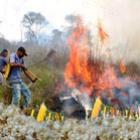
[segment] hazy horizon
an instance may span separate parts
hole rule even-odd
[[[49,22],[49,26],[45,33],[50,34],[50,30],[57,28],[59,29],[66,26],[65,16],[71,14],[76,14],[81,15],[86,25],[94,32],[95,32],[97,25],[98,21],[101,20],[103,24],[105,29],[109,35],[108,45],[110,48],[115,47],[114,50],[118,53],[123,53],[128,50],[129,50],[127,54],[127,59],[132,59],[138,62],[138,57],[140,54],[140,46],[139,48],[140,41],[139,37],[140,29],[139,27],[140,23],[140,0],[113,0],[115,1],[109,0],[58,0],[35,0],[37,1],[31,0],[0,0],[0,33],[7,39],[11,41],[17,41],[21,39],[21,34],[22,26],[20,22],[22,21],[23,15],[30,11],[39,12],[46,17]],[[124,48],[128,45],[128,49]]]

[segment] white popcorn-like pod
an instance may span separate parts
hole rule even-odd
[[[97,138],[97,136],[101,139],[106,140],[104,139],[119,140],[117,139],[127,140],[129,139],[136,140],[139,138],[140,130],[139,125],[140,127],[140,121],[127,120],[123,117],[124,116],[112,118],[114,117],[99,118],[94,120],[87,120],[67,119],[63,122],[57,122],[52,121],[39,123],[32,117],[25,116],[24,114],[20,113],[20,110],[14,106],[9,106],[7,107],[2,104],[0,104],[0,123],[1,121],[0,130],[0,138],[2,139],[15,140],[22,138],[24,138],[28,140],[32,140],[36,139],[45,140],[45,139],[50,140],[60,140],[66,138],[70,140],[93,140]]]

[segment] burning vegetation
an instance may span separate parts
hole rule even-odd
[[[140,95],[139,94],[140,90],[137,79],[132,78],[132,75],[127,75],[127,67],[122,58],[118,65],[111,62],[111,56],[107,49],[105,49],[105,44],[109,38],[109,35],[105,31],[101,23],[99,23],[97,27],[97,31],[98,31],[95,43],[91,46],[88,36],[88,28],[83,24],[81,19],[78,16],[77,22],[73,31],[70,35],[68,41],[69,51],[70,49],[68,61],[65,68],[64,74],[65,84],[67,85],[68,89],[72,90],[71,95],[78,99],[78,100],[86,110],[90,110],[92,106],[92,102],[93,102],[98,98],[102,99],[103,104],[111,106],[116,110],[119,109],[124,110],[133,108],[133,110],[138,111],[138,107]],[[88,103],[83,101],[87,98],[79,98],[79,96],[83,96],[83,94],[87,96],[90,105],[87,106]],[[102,58],[103,54],[107,54],[107,58]]]
[[[0,73],[2,76],[0,91],[0,105],[0,139],[5,140],[136,140],[140,139],[140,131],[139,127],[140,121],[140,72],[138,58],[139,55],[138,50],[139,40],[137,36],[139,30],[138,17],[136,13],[139,7],[138,3],[124,2],[117,1],[112,3],[110,0],[108,2],[92,0],[95,6],[95,14],[86,7],[86,1],[79,3],[76,14],[79,8],[81,15],[65,15],[65,22],[62,28],[55,28],[53,23],[47,19],[46,15],[33,11],[27,12],[20,23],[20,41],[14,42],[8,40],[0,33],[0,48],[7,50],[7,57],[9,67],[4,67],[5,70]],[[11,105],[11,90],[15,91],[8,79],[5,81],[2,74],[6,73],[6,69],[9,69],[8,76],[14,70],[15,66],[11,67],[11,62],[8,53],[16,52],[13,58],[17,58],[17,46],[24,46],[19,54],[20,58],[23,51],[26,56],[25,46],[29,55],[25,58],[26,64],[29,69],[23,68],[25,75],[20,75],[27,84],[27,89],[31,88],[32,94],[31,104],[23,106],[25,94],[20,99],[21,103],[17,106]],[[5,21],[5,15],[2,22],[2,28],[1,32],[5,30],[4,28],[10,29],[8,25],[14,29],[14,24],[10,21]],[[98,21],[97,26],[94,28],[95,17],[100,15],[104,16],[101,18],[106,18],[105,26],[101,21]],[[64,9],[69,9],[63,2],[55,10],[62,9],[59,13],[67,13],[66,11],[62,12],[64,5]],[[18,86],[14,89],[18,91],[22,89],[21,94],[26,90]],[[40,13],[45,5],[39,6],[39,2],[38,4]],[[24,66],[23,64],[14,64],[18,68]],[[16,13],[18,8],[20,4],[16,4]],[[44,13],[56,13],[54,12],[43,12]],[[54,1],[51,6],[54,8]],[[86,15],[91,12],[91,16]],[[8,9],[11,9],[8,3]],[[90,21],[92,24],[87,25]],[[92,5],[92,2],[87,5]],[[11,36],[10,32],[7,34]],[[79,7],[83,5],[85,7]],[[115,24],[116,28],[113,27]],[[130,52],[135,49],[132,53]],[[20,12],[25,10],[20,10]],[[17,84],[18,82],[13,83]]]

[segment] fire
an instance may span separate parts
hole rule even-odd
[[[99,79],[99,88],[101,88],[103,90],[110,89],[115,88],[113,87],[120,88],[121,87],[120,82],[118,80],[113,67],[110,66],[106,68],[103,74]]]
[[[83,93],[85,93],[92,94],[95,89],[98,93],[101,93],[97,91],[108,90],[109,90],[115,87],[120,88],[120,84],[115,73],[115,71],[113,67],[108,64],[105,66],[104,62],[90,60],[90,49],[88,46],[88,41],[87,30],[80,20],[79,20],[74,30],[71,34],[68,39],[68,43],[70,48],[70,53],[68,62],[65,68],[65,74],[64,72],[65,82],[69,88],[74,88],[78,89]],[[103,30],[101,27],[99,28],[100,36],[101,40],[104,41],[104,40],[107,36],[107,35]]]
[[[104,44],[105,40],[109,37],[108,35],[104,30],[100,21],[98,24],[98,32],[99,38],[102,44],[103,42]]]
[[[120,71],[123,75],[126,71],[126,67],[123,61],[121,61],[120,64],[119,68],[120,66]]]
[[[77,23],[77,25],[73,32],[70,36],[68,40],[68,43],[70,47],[70,52],[69,61],[66,66],[65,71],[65,80],[68,86],[72,88],[74,88],[76,87],[82,90],[83,88],[81,87],[86,87],[86,86],[90,87],[87,89],[91,88],[90,85],[91,81],[92,83],[91,76],[88,65],[89,50],[87,46],[86,47],[87,43],[88,40],[86,36],[86,30],[82,24],[81,23]]]

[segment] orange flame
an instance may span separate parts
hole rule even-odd
[[[120,67],[119,65],[120,69],[120,71],[123,75],[126,71],[126,67],[124,63],[123,62],[122,60],[120,63]]]
[[[99,79],[99,87],[103,90],[110,89],[115,88],[113,87],[120,88],[121,87],[120,82],[118,80],[113,67],[110,66],[106,68],[103,74]]]
[[[68,86],[70,88],[75,88],[79,89],[82,93],[85,92],[89,94],[91,94],[93,90],[97,90],[99,91],[104,90],[108,90],[114,87],[120,88],[120,84],[118,81],[114,70],[113,67],[109,66],[104,69],[103,65],[105,64],[102,62],[98,62],[94,63],[89,60],[90,52],[90,50],[88,46],[88,42],[87,31],[86,29],[81,22],[78,22],[74,30],[71,34],[68,39],[68,43],[70,48],[70,52],[69,59],[68,63],[66,65],[64,74],[65,82]]]
[[[99,21],[98,26],[98,32],[99,38],[102,44],[103,42],[104,44],[105,40],[109,37],[108,35],[104,30],[101,23]]]
[[[81,90],[83,90],[83,86],[85,90],[86,87],[88,91],[91,87],[91,81],[92,83],[90,72],[88,66],[89,49],[86,45],[88,40],[86,34],[86,30],[83,25],[79,22],[80,23],[77,23],[76,27],[68,39],[68,43],[70,47],[70,52],[69,61],[66,66],[65,71],[65,81],[69,87],[73,88],[77,87]],[[87,87],[88,85],[88,89]]]

